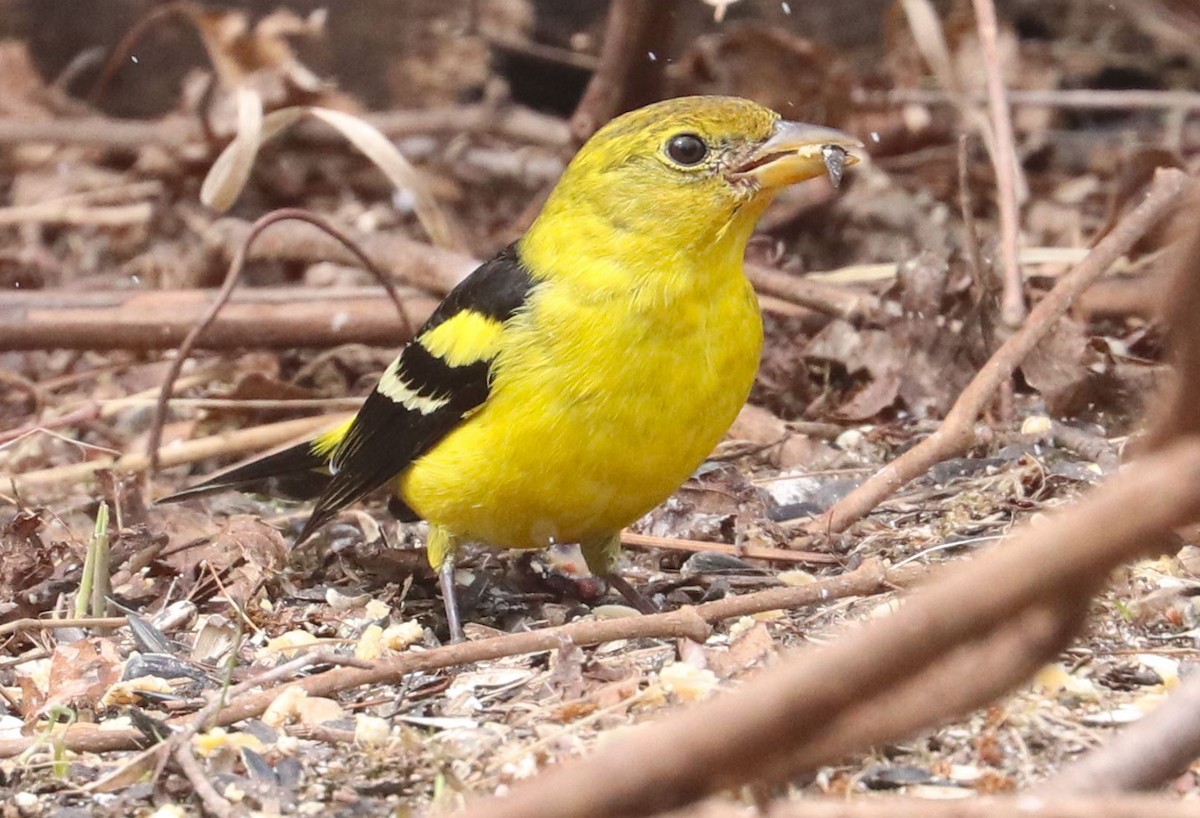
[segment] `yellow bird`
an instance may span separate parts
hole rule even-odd
[[[453,585],[454,554],[460,543],[471,540],[502,548],[540,549],[556,543],[579,543],[590,569],[644,609],[645,602],[616,572],[621,530],[667,498],[702,462],[726,432],[749,394],[759,361],[763,332],[756,296],[742,269],[746,244],[766,207],[780,188],[829,172],[836,179],[859,141],[837,130],[790,122],[747,99],[691,96],[658,103],[618,117],[595,134],[576,155],[528,232],[458,284],[385,372],[354,419],[314,440],[239,467],[167,499],[174,499],[281,475],[314,472],[324,475],[325,486],[299,539],[303,540],[343,508],[390,482],[401,518],[429,521],[428,558],[439,574],[452,637],[462,638]]]

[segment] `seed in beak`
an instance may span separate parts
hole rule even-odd
[[[824,145],[821,149],[822,156],[829,180],[835,189],[840,187],[846,163],[847,151],[842,147],[835,145]]]

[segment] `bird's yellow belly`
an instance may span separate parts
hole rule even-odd
[[[629,305],[562,303],[542,302],[536,312],[541,323],[515,326],[511,332],[529,334],[528,342],[516,337],[506,358],[498,363],[492,393],[485,405],[400,477],[399,492],[415,511],[458,536],[505,548],[541,548],[556,542],[581,542],[611,536],[664,500],[699,466],[728,428],[750,392],[763,342],[761,320],[752,288],[739,273],[719,291],[668,310],[648,309],[636,320],[607,314]],[[595,332],[555,326],[555,315],[597,323]]]

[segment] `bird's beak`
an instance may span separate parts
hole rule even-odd
[[[751,181],[761,188],[775,189],[827,174],[836,187],[840,181],[842,169],[859,161],[859,157],[849,151],[864,148],[861,141],[843,132],[831,128],[781,120],[775,126],[773,133],[733,167],[731,178],[740,181]]]

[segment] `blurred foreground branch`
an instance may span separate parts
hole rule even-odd
[[[763,814],[764,818],[919,818],[1059,818],[1188,818],[1196,813],[1195,805],[1169,796],[1051,797],[1042,798],[1025,795],[935,801],[928,799],[882,796],[852,801],[830,798],[808,799],[774,806]],[[714,805],[661,817],[669,818],[746,818],[745,808]]]

